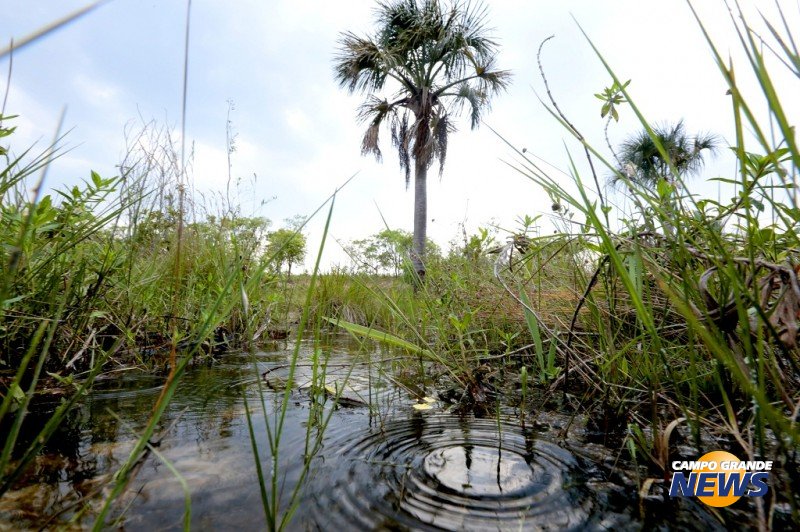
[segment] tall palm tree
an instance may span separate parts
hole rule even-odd
[[[682,120],[673,125],[660,125],[653,128],[654,134],[670,159],[665,158],[648,132],[644,130],[630,137],[621,144],[617,157],[620,165],[619,171],[633,181],[641,185],[654,186],[662,179],[674,184],[680,178],[694,175],[702,169],[704,162],[704,151],[714,154],[720,143],[716,136],[708,134],[688,135]],[[678,175],[674,176],[670,166],[670,161]]]
[[[486,9],[481,4],[449,0],[393,0],[377,3],[377,30],[373,35],[361,37],[349,32],[341,34],[335,65],[336,78],[341,86],[351,92],[367,94],[366,101],[359,107],[358,118],[368,124],[362,143],[362,155],[373,154],[380,160],[379,133],[385,123],[389,127],[393,147],[398,150],[400,165],[405,174],[407,188],[410,182],[412,161],[415,181],[414,228],[411,261],[420,281],[424,280],[427,209],[427,171],[438,159],[440,177],[445,163],[449,134],[455,131],[453,120],[465,107],[469,107],[472,129],[478,126],[481,114],[488,106],[490,96],[506,88],[511,73],[494,68],[497,45],[489,36],[485,23]],[[380,97],[386,91],[389,97]]]

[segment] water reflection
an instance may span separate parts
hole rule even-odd
[[[385,424],[381,429],[331,442],[329,448],[340,457],[337,461],[330,460],[314,484],[309,500],[313,508],[310,522],[319,528],[376,529],[383,527],[489,530],[583,528],[591,522],[592,500],[581,482],[576,459],[560,447],[544,441],[534,441],[532,448],[527,434],[515,425],[494,420],[455,416],[418,414],[408,419],[396,419]]]
[[[364,364],[355,366],[345,391],[364,405],[338,409],[331,419],[320,454],[315,458],[292,528],[300,530],[443,529],[557,529],[604,528],[632,522],[628,514],[617,513],[598,503],[587,482],[582,460],[534,432],[507,421],[444,414],[440,411],[414,412],[408,391],[381,377],[381,372]],[[162,421],[159,450],[181,473],[190,486],[192,498],[192,527],[200,529],[264,529],[265,524],[245,413],[244,398],[254,413],[254,429],[266,472],[271,467],[264,419],[255,384],[262,372],[279,379],[291,353],[286,347],[258,354],[255,369],[250,356],[230,354],[213,366],[197,366],[186,373]],[[93,394],[76,408],[13,490],[0,499],[0,528],[25,529],[74,523],[81,528],[91,525],[105,486],[126,458],[147,421],[160,390],[161,379],[141,374],[131,374],[99,383]],[[180,484],[160,461],[149,455],[114,510],[120,526],[129,529],[178,529],[182,527],[183,495]],[[284,503],[301,476],[310,407],[309,389],[310,370],[301,363],[295,378],[300,387],[292,394],[280,451],[280,483]],[[332,379],[343,379],[353,361],[363,362],[352,346],[336,342],[322,348],[331,365],[328,374]],[[46,419],[47,407],[31,413],[24,437],[31,437]],[[282,396],[267,390],[265,407],[271,419]],[[311,345],[303,345],[303,364],[311,358]]]

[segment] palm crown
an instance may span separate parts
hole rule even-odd
[[[719,142],[716,136],[708,134],[700,134],[693,136],[687,135],[682,120],[673,125],[655,126],[653,133],[670,159],[665,158],[659,150],[650,134],[646,131],[642,131],[625,140],[621,145],[618,157],[621,166],[620,171],[632,180],[644,185],[653,185],[662,179],[673,182],[678,178],[698,173],[704,165],[703,151],[715,153]],[[673,177],[670,163],[678,175]]]

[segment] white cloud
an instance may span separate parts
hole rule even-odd
[[[119,108],[121,89],[117,86],[104,80],[92,79],[82,74],[78,74],[73,79],[73,85],[74,89],[82,98],[86,102],[93,105],[101,105],[109,107]]]
[[[310,119],[301,109],[291,108],[284,111],[285,122],[289,129],[290,129],[296,133],[302,138],[307,138],[309,133],[311,132],[312,125]]]

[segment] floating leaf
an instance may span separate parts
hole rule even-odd
[[[432,405],[425,403],[417,403],[411,406],[416,410],[428,410],[432,409]]]

